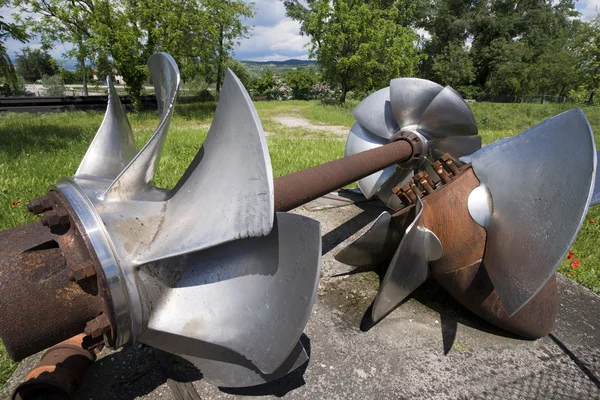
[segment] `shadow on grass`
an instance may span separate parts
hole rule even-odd
[[[56,123],[40,125],[19,124],[17,125],[0,126],[0,152],[15,154],[26,152],[44,152],[51,156],[53,151],[70,147],[74,144],[82,143],[82,145],[89,144],[96,129],[91,126],[70,126],[60,125]]]

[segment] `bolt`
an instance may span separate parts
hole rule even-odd
[[[427,194],[432,194],[434,191],[432,184],[433,182],[427,173],[423,171],[421,171],[414,175],[413,179],[415,183],[420,183],[422,187],[423,187]]]
[[[60,226],[65,227],[70,226],[70,219],[67,211],[62,209],[57,209],[59,210],[54,210],[46,211],[41,219],[42,224],[50,228],[50,229],[55,228]]]
[[[110,329],[110,322],[108,318],[105,314],[101,314],[101,315],[90,321],[86,323],[85,331],[84,331],[86,335],[93,337],[91,338],[96,338],[101,336]]]
[[[407,193],[402,187],[398,186],[396,186],[396,187],[392,189],[393,193],[397,195],[397,196],[406,207],[410,206],[412,203]]]
[[[29,212],[36,214],[40,214],[46,211],[52,210],[52,204],[50,199],[46,195],[38,198],[30,200],[27,206]]]
[[[85,261],[79,264],[70,266],[69,274],[72,281],[78,282],[90,277],[96,276],[96,272],[93,265],[90,261]]]
[[[410,188],[410,189],[415,195],[416,196],[421,197],[423,196],[423,194],[419,188],[412,182],[409,182]],[[415,197],[415,201],[416,201],[416,197]]]
[[[458,167],[455,165],[450,156],[448,153],[445,153],[440,159],[451,171],[454,175],[457,175],[458,173]]]
[[[416,193],[411,190],[411,188],[410,184],[407,183],[406,185],[402,187],[402,191],[404,192],[411,202],[412,203],[414,203],[415,202],[417,197]]]
[[[444,168],[442,163],[438,160],[432,164],[432,165],[435,171],[440,177],[442,179],[443,183],[449,183],[451,180],[450,176],[446,171]]]

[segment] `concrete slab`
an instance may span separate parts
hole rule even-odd
[[[377,291],[381,271],[354,271],[334,260],[333,255],[361,233],[384,209],[378,202],[367,202],[338,208],[315,211],[300,209],[295,211],[321,221],[323,237],[323,264],[317,302],[302,339],[312,358],[305,366],[276,382],[248,389],[217,388],[205,382],[194,368],[183,360],[141,345],[136,345],[117,352],[103,352],[100,359],[89,369],[77,395],[77,399],[232,399],[248,396],[281,397],[292,399],[478,399],[600,399],[600,297],[563,277],[558,278],[560,307],[556,328],[551,335],[536,341],[521,340],[494,327],[472,314],[454,300],[435,281],[428,281],[407,301],[375,327],[364,326],[363,318]],[[7,399],[16,383],[22,380],[28,368],[22,367],[0,392],[0,399]]]

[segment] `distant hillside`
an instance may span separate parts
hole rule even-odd
[[[242,61],[248,68],[251,73],[256,76],[260,75],[265,72],[267,68],[275,73],[283,73],[300,68],[317,69],[315,61],[311,60],[307,60],[289,59],[291,60],[279,61]]]
[[[269,65],[294,65],[292,66],[306,65],[306,66],[315,64],[315,60],[308,60],[288,59],[290,60],[280,61],[250,61],[242,60],[240,61],[246,64]]]

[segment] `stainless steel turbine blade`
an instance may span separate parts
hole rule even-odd
[[[164,220],[156,232],[153,240],[146,248],[141,250],[138,262],[142,263],[202,249],[237,239],[268,234],[273,226],[274,199],[272,170],[264,131],[250,97],[237,77],[228,69],[222,89],[219,103],[209,133],[196,157],[180,181],[170,194],[163,213]],[[188,206],[194,204],[193,209]]]
[[[394,132],[399,127],[395,121],[394,117],[389,99],[390,95],[389,86],[372,94],[359,103],[352,113],[356,120],[361,125],[367,130],[382,138],[389,140]]]
[[[75,179],[115,179],[125,167],[129,164],[136,154],[136,145],[132,130],[118,95],[110,78],[107,76],[108,100],[107,107],[103,121],[87,151],[75,174]]]
[[[493,208],[490,218],[476,217],[481,221],[488,221],[486,249],[483,262],[507,314],[514,315],[535,296],[554,274],[560,262],[572,244],[584,220],[593,191],[597,160],[592,130],[583,112],[577,108],[546,120],[514,138],[493,143],[484,147],[471,156],[474,173],[492,197],[486,202]],[[476,213],[486,209],[485,205],[477,208]],[[471,201],[469,197],[469,210],[473,216]]]
[[[388,212],[383,212],[373,223],[366,232],[345,248],[335,255],[336,260],[345,264],[356,267],[374,267],[388,264],[392,258],[396,249],[400,242],[400,237]]]
[[[159,125],[151,138],[107,190],[104,196],[116,200],[128,198],[142,197],[148,191],[152,185],[156,169],[160,158],[160,154],[167,134],[180,80],[179,70],[173,58],[165,53],[155,53],[148,59],[148,66],[155,90],[161,118]]]
[[[402,128],[409,127],[418,123],[422,115],[432,101],[444,88],[438,84],[427,80],[416,78],[399,78],[391,80],[390,85],[389,94],[392,111],[397,125]]]
[[[423,112],[418,122],[418,129],[425,132],[433,138],[444,138],[450,136],[464,136],[477,135],[478,131],[474,117],[468,106],[459,94],[455,92],[452,88],[446,87],[435,97]]]
[[[596,175],[593,194],[590,202],[590,206],[594,206],[600,204],[600,174],[596,174]],[[600,151],[599,151],[596,156],[597,160],[600,156]]]
[[[362,127],[359,123],[355,123],[349,133],[346,144],[344,154],[347,156],[378,147],[388,143],[389,141],[373,134]],[[358,181],[359,187],[366,198],[371,198],[395,171],[396,167],[392,166],[368,176]]]
[[[422,219],[423,202],[417,197],[414,210],[415,215],[414,220],[408,227],[395,253],[382,282],[372,308],[372,319],[375,323],[383,318],[424,282],[427,278],[429,269],[428,262],[441,258],[443,250],[441,243],[434,233],[425,228]]]
[[[178,260],[166,260],[170,267],[166,268],[159,262],[146,265],[140,269],[140,278],[145,287],[146,304],[153,304],[147,330],[140,336],[140,341],[185,357],[197,365],[207,380],[222,386],[246,386],[259,384],[271,380],[293,351],[310,315],[317,289],[321,251],[320,228],[318,221],[294,214],[278,213],[273,229],[267,237],[243,239],[182,257]],[[291,369],[297,360],[293,360],[287,368]],[[300,353],[295,358],[304,359]]]
[[[432,161],[438,159],[444,154],[449,153],[454,161],[454,162],[458,162],[461,157],[470,155],[481,149],[481,136],[451,136],[445,138],[435,139],[428,141],[429,152],[429,156]]]

